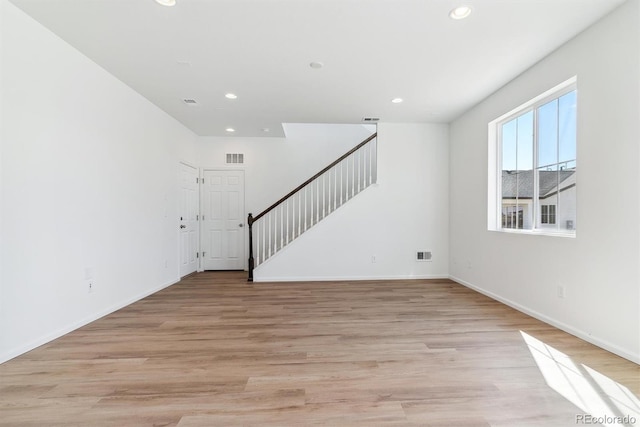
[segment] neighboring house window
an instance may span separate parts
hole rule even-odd
[[[522,229],[524,224],[524,211],[522,206],[511,205],[507,206],[503,206],[502,211],[502,227],[505,228],[518,229]]]
[[[489,229],[512,229],[571,234],[575,233],[576,223],[576,182],[577,160],[576,114],[577,102],[576,79],[574,78],[551,90],[496,120],[490,124],[490,195],[495,202],[495,212],[489,212]]]
[[[556,213],[555,215],[556,210],[556,206],[554,205],[541,205],[541,223],[544,224],[555,224],[556,222]]]

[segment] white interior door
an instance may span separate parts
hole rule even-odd
[[[198,173],[197,169],[184,163],[180,163],[179,170],[180,196],[178,215],[179,215],[180,267],[180,276],[182,277],[196,271],[198,266],[198,235],[199,203],[198,180]]]
[[[245,249],[244,186],[244,171],[238,170],[205,170],[203,175],[204,181],[202,185],[203,195],[202,225],[203,229],[203,254],[202,261],[204,270],[243,270],[245,263]]]

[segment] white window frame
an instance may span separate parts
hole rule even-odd
[[[545,235],[568,237],[576,237],[576,230],[550,230],[535,227],[538,213],[536,208],[541,205],[535,202],[538,190],[537,183],[534,189],[535,193],[533,207],[533,229],[518,229],[502,228],[502,175],[501,171],[502,159],[501,133],[503,124],[517,117],[534,110],[534,129],[538,129],[535,111],[538,107],[577,89],[577,76],[574,76],[505,114],[490,122],[488,126],[488,198],[487,227],[489,231],[497,231],[509,233]],[[534,171],[537,167],[538,137],[536,132],[534,136]]]

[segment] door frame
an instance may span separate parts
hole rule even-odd
[[[204,186],[202,185],[205,173],[206,172],[214,172],[218,171],[223,172],[228,172],[233,171],[242,172],[244,178],[243,181],[243,222],[245,225],[242,232],[243,240],[244,244],[243,271],[248,271],[248,227],[246,223],[247,214],[246,201],[247,197],[246,192],[247,185],[246,180],[246,168],[240,167],[234,165],[227,167],[220,166],[210,167],[204,167],[200,168],[199,184],[200,218],[202,218],[202,212],[203,208],[201,202],[204,198]],[[204,237],[202,234],[204,232],[203,227],[200,227],[199,246],[200,254],[202,254],[202,244]],[[204,271],[202,256],[199,259],[199,272]],[[200,226],[200,221],[198,225]]]
[[[196,261],[196,270],[193,272],[201,272],[201,260],[199,256],[201,252],[201,239],[200,241],[201,231],[200,221],[201,215],[201,173],[200,168],[187,161],[181,160],[178,163],[178,201],[177,199],[178,208],[176,214],[176,218],[178,234],[178,276],[182,278],[181,265],[180,267],[181,259],[181,250],[180,221],[178,218],[180,213],[180,204],[181,190],[180,181],[181,177],[180,174],[182,166],[186,166],[194,169],[197,180],[195,196],[196,198],[196,213],[197,217],[196,226],[196,250],[198,254]]]

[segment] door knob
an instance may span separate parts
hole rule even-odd
[[[241,223],[240,222],[239,227],[243,227],[243,224]]]
[[[182,229],[186,228],[186,225],[180,225],[181,230]]]

